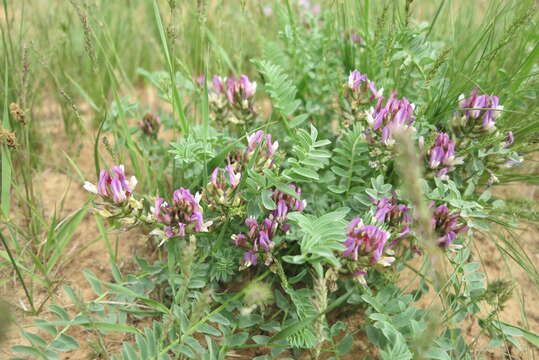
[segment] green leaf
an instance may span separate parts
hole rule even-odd
[[[539,335],[517,326],[513,325],[500,321],[493,321],[493,325],[505,334],[511,336],[523,337],[531,344],[539,348]]]
[[[64,250],[73,236],[83,218],[84,218],[88,210],[88,201],[86,204],[70,216],[66,218],[54,228],[53,237],[54,240],[48,239],[46,246],[47,250],[52,252],[47,263],[47,272],[50,272],[64,253]]]
[[[221,336],[221,332],[214,327],[206,323],[202,324],[200,324],[197,329],[197,331],[202,333],[214,336]]]
[[[339,355],[344,355],[348,353],[351,349],[353,344],[353,338],[352,334],[348,333],[350,334],[345,335],[343,339],[339,342],[337,349]]]
[[[340,263],[336,255],[345,249],[342,243],[345,238],[345,230],[346,224],[344,218],[350,209],[342,208],[317,218],[311,215],[306,215],[298,213],[293,213],[289,214],[289,219],[300,227],[303,236],[300,242],[301,255],[282,257],[285,261],[293,263],[301,263],[305,259],[310,262],[325,262],[338,267]]]
[[[50,346],[56,350],[59,351],[64,352],[74,350],[79,348],[79,344],[78,343],[73,337],[66,334],[61,334],[56,340],[52,342]]]
[[[89,322],[85,324],[84,325],[84,326],[90,328],[106,332],[119,332],[136,334],[140,333],[140,330],[130,326],[122,324],[117,324],[102,322]]]
[[[276,209],[276,205],[272,197],[273,192],[270,190],[266,189],[262,191],[261,196],[262,203],[265,209],[270,210],[274,210]]]
[[[281,68],[280,66],[271,63],[271,62],[262,60],[264,61],[255,62],[264,77],[265,81],[265,87],[273,102],[274,107],[282,116],[284,120],[298,108],[301,103],[296,97],[297,90],[295,86]]]
[[[29,346],[20,345],[16,345],[11,347],[11,350],[14,352],[19,353],[37,358],[42,358],[42,353],[38,350],[33,347]]]
[[[230,336],[225,337],[225,343],[227,346],[232,348],[237,347],[242,345],[246,342],[250,335],[246,332],[240,332],[242,333],[237,333]]]

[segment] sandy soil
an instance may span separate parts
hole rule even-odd
[[[62,153],[64,150],[79,166],[86,179],[94,179],[93,148],[93,135],[89,132],[74,142],[65,137],[58,108],[43,108],[39,117],[43,123],[44,138],[49,140],[45,147],[47,154],[43,172],[36,178],[44,210],[50,215],[55,207],[63,215],[70,214],[84,204],[88,196]],[[56,273],[63,283],[72,286],[84,300],[92,300],[95,296],[81,271],[88,268],[99,278],[106,281],[112,281],[105,242],[101,239],[92,214],[88,214],[81,223],[76,234],[68,248],[66,261]],[[521,269],[511,263],[506,263],[490,239],[478,238],[476,242],[476,251],[484,261],[484,270],[490,279],[511,279],[518,284],[513,297],[502,315],[502,320],[528,327],[539,334],[539,294]],[[143,256],[148,253],[143,235],[134,231],[109,237],[113,241],[117,241],[118,261],[121,269],[128,271],[133,269],[133,255]],[[26,316],[21,312],[17,311],[12,314],[16,320],[16,326],[12,325],[7,341],[0,347],[0,359],[6,359],[13,355],[9,350],[11,345],[24,343],[19,334],[19,329],[32,330],[33,317]],[[519,240],[535,262],[539,264],[539,229],[528,226],[519,233]],[[20,304],[25,302],[22,290],[13,276],[0,290],[0,295],[12,303]],[[511,196],[539,200],[539,193],[535,187],[527,186],[520,186],[499,190],[503,196]],[[97,359],[96,355],[88,342],[81,341],[82,348],[64,355],[63,359]],[[359,353],[365,354],[367,343],[364,337],[360,336],[354,345],[353,353],[347,359],[357,359]],[[51,301],[70,307],[71,302],[62,291],[56,291]],[[124,337],[107,336],[107,349],[118,350]],[[532,352],[525,346],[524,351],[511,350],[514,359],[533,359]],[[360,329],[363,323],[361,315],[349,319],[350,331]],[[95,339],[94,334],[81,330],[69,333],[79,339]],[[477,324],[467,323],[464,330],[471,338],[478,332]],[[489,359],[509,359],[499,352],[482,354]],[[37,287],[35,295],[38,302],[48,295]],[[142,98],[156,98],[151,94],[143,93]],[[425,306],[431,301],[423,299],[419,306]],[[51,315],[44,311],[39,318],[47,318]],[[60,208],[60,199],[65,192],[65,201]],[[3,268],[2,277],[11,276]],[[406,282],[410,279],[410,275],[402,274]],[[88,112],[81,108],[82,115]],[[527,314],[527,323],[522,315]],[[251,358],[248,354],[240,358]],[[539,356],[537,350],[534,355]]]

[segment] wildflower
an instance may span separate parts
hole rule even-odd
[[[212,83],[208,93],[209,101],[212,111],[210,115],[217,119],[235,124],[245,123],[253,120],[255,115],[254,104],[254,96],[257,88],[256,83],[249,80],[248,76],[244,75],[240,75],[239,79],[235,77],[227,77],[213,76]]]
[[[381,136],[381,142],[387,146],[392,146],[395,142],[393,135],[396,130],[400,128],[409,128],[415,120],[413,113],[415,106],[409,102],[407,98],[397,99],[395,91],[393,92],[383,107],[384,96],[379,96],[377,104],[370,114],[369,113],[367,119],[371,126],[373,131]]]
[[[89,192],[100,195],[105,200],[117,204],[123,203],[129,200],[137,183],[137,180],[133,175],[128,182],[125,175],[124,165],[120,165],[118,166],[113,166],[110,173],[104,169],[101,170],[97,186],[87,181],[84,184],[84,188]]]
[[[229,165],[224,168],[215,168],[211,175],[211,179],[204,190],[203,197],[211,209],[216,209],[222,206],[229,207],[238,205],[241,199],[235,194],[235,190],[240,183],[241,173],[236,173],[233,166]]]
[[[244,267],[248,267],[252,265],[257,265],[257,258],[255,254],[251,251],[246,251],[248,252],[245,252],[243,257],[242,264]]]
[[[399,240],[405,237],[411,233],[410,226],[412,220],[411,209],[407,206],[403,204],[398,204],[397,202],[396,195],[391,198],[383,198],[379,200],[373,200],[377,207],[375,211],[374,218],[380,223],[386,223],[399,230],[397,236],[389,245],[394,245]]]
[[[201,196],[197,193],[194,197],[188,189],[180,188],[173,193],[173,200],[171,204],[166,203],[163,198],[157,197],[155,201],[155,205],[152,209],[154,219],[159,223],[164,224],[164,233],[168,238],[177,236],[183,238],[188,234],[192,234],[198,232],[207,232],[211,222],[204,222],[203,215],[203,210],[200,204],[200,200]]]
[[[436,176],[442,178],[446,178],[447,173],[453,170],[453,166],[459,164],[463,164],[463,158],[459,157],[455,157],[455,142],[450,139],[448,134],[444,133],[440,133],[436,138],[435,142],[429,150],[429,158],[428,163],[430,168],[434,170],[439,169]]]
[[[232,164],[235,171],[241,171],[246,164],[253,163],[253,168],[258,171],[262,171],[265,169],[271,169],[275,163],[274,157],[279,147],[278,141],[272,142],[272,138],[271,134],[266,134],[261,130],[259,130],[251,135],[247,135],[247,148],[243,151],[239,151],[229,158],[229,162]],[[251,161],[256,154],[256,159],[252,162]]]
[[[287,215],[289,211],[295,211],[302,212],[307,204],[304,200],[299,200],[289,194],[276,190],[272,193],[272,198],[277,204],[277,208],[271,211],[260,223],[253,217],[248,217],[244,223],[248,230],[246,234],[236,234],[231,237],[233,245],[246,250],[242,263],[242,267],[247,267],[252,265],[256,265],[257,254],[263,254],[266,258],[265,264],[269,264],[273,261],[270,254],[275,246],[274,239],[279,233],[286,234],[290,227],[287,223]],[[301,194],[301,189],[293,184],[288,185],[299,197]]]
[[[374,82],[370,81],[366,75],[361,73],[357,70],[352,70],[348,78],[347,87],[352,98],[352,105],[369,103],[376,99],[381,97],[383,92],[382,88],[379,92],[376,88]]]
[[[364,225],[360,218],[354,218],[349,224],[347,228],[347,237],[344,243],[345,249],[343,253],[343,257],[350,257],[353,261],[357,261],[361,255],[368,257],[371,265],[377,264],[381,259],[384,263],[389,260],[381,257],[386,243],[389,237],[388,233],[376,226],[372,225]]]
[[[514,136],[512,131],[508,131],[506,137],[506,139],[503,146],[506,148],[510,147],[514,142]]]
[[[290,195],[280,191],[276,190],[272,195],[272,199],[277,203],[277,209],[272,212],[273,215],[278,221],[283,222],[286,220],[286,216],[289,211],[294,211],[301,212],[305,209],[306,205],[306,200],[300,200]],[[301,196],[301,189],[293,184],[287,185],[296,193],[298,198]]]
[[[205,75],[199,75],[195,77],[195,81],[199,86],[203,86],[206,81],[206,79]]]
[[[251,106],[249,101],[254,95],[256,91],[256,82],[251,82],[246,75],[240,75],[239,80],[234,77],[228,78],[226,82],[226,94],[228,101],[232,104],[240,104],[245,110]]]
[[[474,121],[481,120],[481,126],[484,131],[491,132],[495,130],[495,121],[499,116],[504,107],[499,104],[499,97],[492,95],[479,95],[479,90],[475,89],[471,91],[469,98],[464,98],[461,94],[460,101],[460,108],[463,113],[463,122],[470,121],[475,125]]]
[[[264,219],[260,225],[254,218],[250,217],[245,220],[245,224],[249,229],[247,235],[241,234],[232,235],[233,245],[240,248],[244,248],[248,249],[244,254],[242,262],[242,267],[247,267],[257,264],[257,253],[268,253],[273,249],[274,244],[272,240],[275,235],[278,228],[278,223],[273,218],[269,217]]]
[[[358,282],[364,286],[367,286],[367,283],[365,278],[367,274],[367,271],[364,269],[358,269],[358,270],[354,272],[353,276]]]
[[[438,237],[438,245],[444,248],[449,248],[460,233],[466,231],[468,227],[459,212],[450,213],[448,206],[444,204],[435,208],[433,214],[432,225]],[[434,207],[434,202],[430,205]]]
[[[139,121],[139,127],[143,133],[150,136],[154,138],[156,138],[159,131],[161,125],[161,121],[159,117],[156,115],[150,113],[146,113],[143,117],[141,121]]]
[[[212,79],[213,91],[218,94],[221,94],[225,92],[224,87],[224,83],[223,79],[219,76],[215,75]]]

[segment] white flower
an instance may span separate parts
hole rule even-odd
[[[87,181],[85,181],[83,186],[85,190],[86,190],[91,193],[95,194],[99,193],[98,192],[96,185],[91,183]]]
[[[395,257],[387,257],[383,256],[378,260],[378,264],[383,265],[381,266],[387,267],[391,265],[395,260]]]
[[[132,192],[138,183],[138,181],[135,176],[132,176],[129,181],[128,184],[131,190]],[[123,165],[122,166],[123,168]]]

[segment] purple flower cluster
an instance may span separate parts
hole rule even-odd
[[[380,133],[382,143],[387,146],[392,146],[394,143],[393,135],[396,130],[400,128],[409,128],[415,120],[413,116],[414,109],[414,105],[409,102],[407,98],[398,99],[394,91],[383,106],[384,97],[380,96],[376,106],[368,118],[370,124],[374,133]]]
[[[445,178],[446,174],[453,170],[453,166],[462,163],[462,158],[455,158],[455,142],[451,140],[448,134],[444,133],[440,133],[435,140],[435,142],[429,150],[428,154],[429,158],[428,163],[430,168],[434,170],[439,170],[436,174],[437,177]]]
[[[84,188],[90,192],[100,195],[103,199],[116,204],[120,204],[126,202],[130,198],[137,183],[137,179],[133,176],[127,181],[123,164],[117,166],[113,166],[110,173],[104,169],[101,170],[97,186],[85,181]]]
[[[256,155],[256,158],[253,162],[253,168],[258,171],[261,171],[265,169],[271,169],[275,164],[274,156],[278,149],[279,145],[278,141],[272,142],[272,138],[271,134],[266,134],[263,130],[259,130],[256,132],[247,136],[247,149],[234,153],[232,157],[229,158],[229,163],[233,164],[236,171],[241,171],[245,165],[251,163],[252,158]]]
[[[398,229],[397,237],[392,241],[390,245],[394,245],[398,240],[402,239],[411,233],[410,225],[413,219],[412,218],[411,209],[407,206],[403,204],[399,204],[395,195],[391,198],[383,198],[379,200],[374,200],[374,202],[377,207],[374,216],[379,223],[386,223]]]
[[[228,183],[234,190],[238,186],[241,178],[241,173],[236,174],[232,166],[227,165],[224,170],[219,168],[214,169],[211,176],[211,184],[217,189],[224,190]],[[224,179],[227,177],[228,181]]]
[[[369,80],[366,74],[361,74],[358,70],[352,70],[348,78],[347,87],[352,98],[352,105],[369,103],[376,99],[381,97],[383,90],[378,91],[375,86],[374,82]]]
[[[171,205],[166,202],[160,197],[156,197],[154,209],[152,208],[154,219],[165,226],[164,231],[165,236],[169,238],[177,236],[182,238],[189,234],[206,231],[210,223],[204,223],[203,216],[203,210],[200,204],[200,197],[197,193],[194,197],[188,189],[181,188],[173,192],[173,200]]]
[[[156,115],[147,112],[139,122],[139,127],[144,134],[154,137],[157,137],[161,124],[161,122],[160,118]]]
[[[241,74],[238,80],[236,77],[222,78],[218,76],[214,76],[212,80],[213,90],[214,94],[225,96],[229,103],[233,105],[238,105],[244,109],[252,110],[252,101],[256,91],[256,82],[251,82],[247,75]]]
[[[234,205],[235,201],[232,196],[235,190],[239,184],[241,179],[241,173],[236,173],[232,165],[227,165],[224,169],[220,168],[215,168],[211,175],[211,180],[208,184],[203,194],[203,197],[208,204],[210,208],[215,208],[219,205]]]
[[[306,205],[306,200],[301,200],[283,192],[277,190],[273,192],[272,198],[277,205],[277,209],[272,212],[272,216],[282,223],[286,222],[286,217],[288,212],[292,211],[301,212],[305,209]],[[287,185],[296,193],[298,198],[301,196],[301,189],[293,184]]]
[[[460,233],[465,231],[469,228],[458,212],[450,213],[448,206],[444,204],[434,208],[433,214],[432,225],[438,237],[438,245],[446,249],[450,248],[454,241]],[[434,206],[434,201],[430,206]]]
[[[347,231],[347,237],[344,243],[345,249],[343,253],[343,257],[350,257],[353,261],[357,261],[360,257],[367,256],[371,265],[377,264],[382,259],[382,255],[387,241],[389,238],[389,234],[385,231],[374,225],[364,225],[360,218],[355,218],[348,224]]]
[[[360,218],[353,218],[347,226],[347,236],[344,245],[346,248],[341,256],[351,259],[354,263],[352,265],[355,269],[353,273],[354,278],[364,285],[366,285],[365,277],[367,274],[367,266],[379,264],[383,266],[389,266],[396,258],[383,256],[383,253],[386,248],[386,244],[389,238],[389,233],[374,225],[364,225]],[[390,249],[385,251],[391,253]]]
[[[289,231],[290,227],[287,221],[287,214],[291,211],[303,211],[306,205],[305,200],[299,200],[292,196],[284,193],[276,189],[272,194],[272,198],[277,204],[277,208],[271,211],[267,217],[259,224],[255,218],[250,217],[245,220],[245,224],[249,229],[247,234],[236,234],[232,236],[233,245],[239,248],[246,250],[242,260],[242,266],[247,267],[258,264],[258,259],[257,254],[269,254],[272,250],[274,246],[273,238],[280,232],[285,233]],[[301,189],[289,183],[289,187],[296,193],[298,197],[301,195]],[[271,257],[266,257],[266,263],[271,262]]]
[[[461,97],[460,102],[460,108],[463,113],[464,120],[472,121],[473,126],[477,120],[481,120],[481,125],[483,130],[490,132],[494,131],[495,127],[495,121],[504,107],[499,104],[499,100],[498,96],[481,94],[480,96],[478,89],[473,89],[468,98]]]

